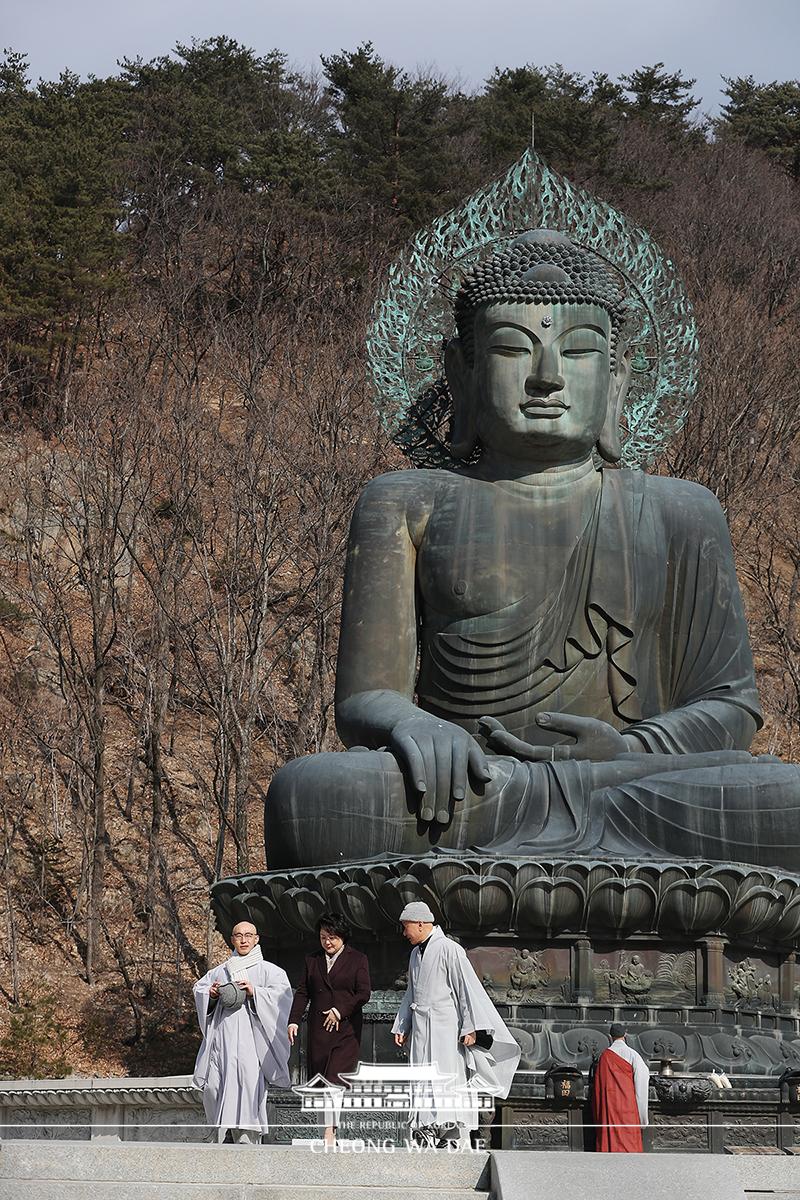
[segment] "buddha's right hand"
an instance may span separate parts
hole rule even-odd
[[[389,736],[388,747],[395,756],[417,795],[418,812],[421,820],[429,822],[434,820],[443,825],[449,823],[452,803],[465,799],[471,773],[478,783],[488,783],[492,778],[485,755],[477,741],[461,727],[429,715],[404,717],[394,725]]]
[[[622,735],[609,724],[599,719],[561,713],[548,712],[539,714],[536,719],[537,725],[548,731],[566,735],[575,739],[572,743],[543,746],[526,742],[509,733],[499,721],[490,716],[481,717],[477,727],[486,740],[487,749],[494,753],[510,756],[524,762],[557,761],[571,759],[598,762],[611,761],[629,757],[629,748]]]

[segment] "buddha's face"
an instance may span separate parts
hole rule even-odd
[[[600,306],[584,304],[501,303],[478,310],[475,320],[475,428],[484,448],[520,461],[569,462],[585,457],[596,443],[605,419],[613,377],[610,372],[610,317]]]

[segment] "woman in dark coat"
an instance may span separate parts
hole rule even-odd
[[[367,956],[347,944],[351,933],[349,923],[339,914],[325,912],[317,923],[321,949],[306,957],[304,979],[296,990],[289,1018],[288,1033],[290,1043],[294,1044],[303,1013],[309,1003],[308,1026],[308,1080],[319,1074],[331,1084],[341,1085],[341,1073],[353,1071],[359,1060],[362,1025],[362,1009],[370,997],[371,989]],[[331,1114],[326,1114],[325,1140],[329,1145],[335,1142],[335,1127]]]

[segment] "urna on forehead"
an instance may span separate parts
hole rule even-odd
[[[564,234],[556,231],[541,229],[526,232],[491,257],[476,265],[463,281],[455,302],[455,316],[462,338],[476,309],[487,303],[577,303],[596,304],[608,312],[613,325],[618,325],[624,313],[624,298],[614,275],[596,255],[576,245]]]

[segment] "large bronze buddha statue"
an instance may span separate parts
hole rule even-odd
[[[466,849],[493,855],[666,857],[746,862],[800,871],[800,769],[747,753],[761,720],[748,637],[725,518],[714,495],[695,483],[616,468],[620,458],[619,420],[630,373],[625,297],[604,262],[560,234],[536,229],[519,237],[466,276],[456,299],[457,336],[446,347],[446,370],[454,407],[451,451],[460,464],[449,469],[397,471],[372,480],[357,505],[350,534],[337,676],[336,723],[348,752],[320,754],[286,764],[272,780],[266,810],[267,861],[270,869]]]

